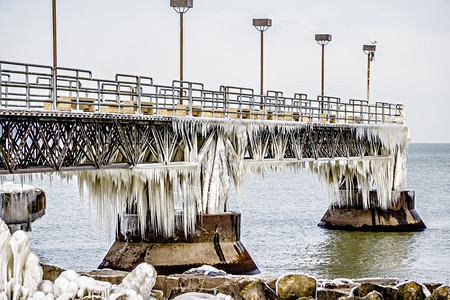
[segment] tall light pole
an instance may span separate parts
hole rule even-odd
[[[57,82],[56,78],[57,58],[57,39],[56,18],[56,0],[52,0],[52,23],[53,31],[52,29],[53,35],[53,74],[52,83],[53,87],[52,98],[52,110],[56,110],[57,108],[56,104],[57,96]]]
[[[263,35],[266,30],[270,27],[272,26],[272,20],[270,19],[264,18],[266,19],[253,19],[253,25],[261,34],[261,59],[260,80],[260,86],[261,104],[263,104],[263,56],[264,58],[263,51]]]
[[[320,46],[321,44],[322,50],[322,64],[321,83],[321,94],[322,98],[321,105],[321,111],[323,114],[323,109],[324,105],[323,101],[324,91],[324,51],[325,45],[326,45],[332,40],[332,36],[329,34],[316,34],[315,37],[315,39]]]
[[[193,7],[193,0],[170,0],[170,6],[174,8],[174,9],[180,16],[180,81],[183,81],[183,16],[189,9]]]
[[[370,89],[370,62],[374,60],[374,55],[376,50],[376,46],[374,45],[363,45],[363,51],[368,57],[367,76],[367,101],[369,101]]]
[[[57,40],[56,21],[56,0],[52,0],[52,10],[53,28],[53,68],[56,69],[57,65]]]

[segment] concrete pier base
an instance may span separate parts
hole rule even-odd
[[[110,268],[116,270],[130,271],[142,262],[146,262],[154,266],[159,275],[179,274],[192,268],[204,265],[210,265],[231,274],[257,274],[259,270],[240,240],[240,214],[231,212],[222,214],[197,216],[196,232],[186,238],[182,230],[177,230],[171,238],[165,238],[149,232],[143,238],[139,233],[119,228],[116,240],[98,268]]]
[[[318,226],[328,229],[336,229],[366,231],[393,231],[397,232],[408,231],[417,231],[424,230],[426,227],[415,209],[415,192],[412,190],[405,190],[400,192],[394,206],[391,207],[387,210],[383,210],[372,205],[374,207],[367,210],[362,209],[362,195],[356,192],[353,193],[351,204],[346,207],[330,207],[321,220]],[[376,203],[375,199],[377,196],[376,191],[370,191],[370,197],[371,203]]]
[[[31,223],[43,216],[45,213],[46,203],[46,199],[44,191],[38,188],[37,188],[32,191],[22,192],[24,193],[12,192],[14,193],[6,192],[0,193],[0,218],[5,222],[12,233],[18,230],[31,231]]]

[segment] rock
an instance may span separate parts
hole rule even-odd
[[[151,298],[152,297],[157,300],[165,300],[163,292],[159,290],[152,290],[151,294]]]
[[[351,293],[350,295],[353,296],[364,297],[370,293],[370,292],[375,291],[379,292],[383,297],[384,300],[397,300],[398,298],[398,289],[391,287],[383,286],[371,283],[364,283],[359,286],[354,288]]]
[[[59,277],[61,273],[65,271],[66,270],[50,265],[42,264],[42,263],[40,264],[43,270],[43,280],[48,280],[53,282]]]
[[[336,300],[341,297],[346,296],[349,294],[344,292],[343,291],[330,289],[325,288],[321,288],[317,290],[316,300]]]
[[[433,292],[430,297],[427,298],[427,300],[450,300],[450,286],[446,285],[441,285],[440,287],[433,291]]]
[[[191,293],[186,293],[176,297],[176,298],[173,299],[180,300],[203,300],[201,299],[210,300],[208,299],[215,300],[233,300],[233,298],[229,296],[221,294],[214,295],[202,293],[194,292],[189,292]]]
[[[125,277],[130,273],[125,271],[111,270],[93,270],[87,273],[82,273],[79,275],[90,277],[96,280],[109,282],[112,284],[120,284]]]
[[[373,291],[364,296],[365,297],[355,296],[344,296],[337,299],[339,300],[384,300],[383,296],[379,293],[377,291]]]
[[[216,276],[212,277],[195,274],[177,274],[169,276],[159,275],[157,278],[154,289],[158,290],[162,290],[166,298],[170,295],[172,290],[180,288],[188,288],[194,291],[199,289],[214,290],[218,293],[229,295],[236,299],[241,299],[240,293],[246,286],[255,281],[260,280],[270,288],[275,291],[275,287],[277,278],[270,276],[250,276],[246,275],[236,276]]]
[[[182,274],[193,274],[209,276],[211,277],[216,276],[225,276],[229,275],[227,273],[223,271],[213,267],[209,265],[203,265],[203,266],[196,268],[192,268]]]
[[[401,282],[397,279],[391,278],[367,278],[363,279],[357,279],[353,280],[354,283],[359,284],[366,283],[370,283],[383,286],[390,286],[392,287],[397,285]]]
[[[443,285],[440,283],[424,283],[425,287],[429,290],[430,293],[432,293],[438,288]]]
[[[241,290],[240,295],[244,300],[275,300],[279,299],[279,298],[272,289],[268,287],[265,283],[260,280],[258,280],[249,284]]]
[[[424,288],[426,289],[426,287],[413,281],[408,281],[410,282],[403,283],[396,286],[396,287],[399,291],[398,298],[398,300],[423,300],[427,297],[425,293]]]
[[[366,300],[384,300],[383,296],[378,292],[377,291],[373,291],[371,292],[361,299]]]
[[[192,288],[188,287],[178,287],[173,289],[172,290],[167,298],[169,299],[173,299],[185,294],[197,293],[214,295],[217,294],[217,291],[213,289]]]
[[[278,296],[282,299],[298,299],[302,297],[310,297],[315,298],[316,292],[317,283],[315,279],[304,275],[296,274],[288,274],[290,275],[285,275],[279,278],[276,283],[276,289]]]
[[[156,281],[157,274],[153,266],[149,264],[145,263],[141,263],[130,273],[125,277],[122,281],[114,290],[115,293],[119,293],[128,289],[131,289],[135,291],[139,294],[145,299],[150,295]]]

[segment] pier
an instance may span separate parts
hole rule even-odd
[[[113,80],[96,79],[89,70],[0,61],[0,174],[63,172],[77,175],[80,183],[86,185],[90,194],[105,203],[114,199],[119,203],[109,211],[109,219],[120,216],[117,241],[101,266],[130,270],[142,260],[152,263],[151,248],[171,246],[173,237],[177,243],[192,243],[192,236],[199,232],[199,216],[220,215],[211,219],[206,235],[209,242],[204,242],[199,249],[185,248],[176,257],[194,251],[190,261],[171,265],[169,261],[155,266],[159,272],[201,265],[206,253],[213,253],[207,263],[235,273],[251,273],[258,270],[240,241],[240,216],[236,217],[220,231],[222,219],[226,219],[230,182],[238,189],[246,174],[274,167],[308,168],[327,184],[331,211],[349,206],[364,212],[371,210],[408,210],[407,206],[397,204],[406,186],[406,152],[409,136],[403,105],[352,99],[344,101],[336,97],[322,96],[312,99],[300,92],[288,97],[281,91],[268,91],[263,95],[255,94],[253,89],[223,85],[214,90],[207,90],[202,83],[175,80],[169,85],[156,85],[151,77],[116,73]],[[415,211],[411,218],[394,217],[394,221],[380,222],[391,231],[400,224],[401,230],[419,230],[425,227]],[[127,258],[113,256],[117,251],[135,253]],[[333,228],[329,212],[326,221],[324,227]],[[244,267],[236,270],[237,261]],[[340,222],[336,228],[348,227]],[[221,244],[227,246],[229,250],[223,251]],[[366,229],[372,225],[363,222]]]

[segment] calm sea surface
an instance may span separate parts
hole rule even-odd
[[[342,278],[392,277],[422,281],[450,283],[450,144],[410,144],[408,152],[408,188],[416,190],[416,209],[428,227],[425,231],[413,233],[378,233],[335,231],[321,229],[316,226],[327,209],[326,197],[318,178],[306,171],[296,173],[289,169],[282,172],[268,171],[263,178],[256,176],[246,179],[242,192],[244,202],[241,208],[242,216],[242,242],[264,275],[278,275],[290,272],[297,272],[327,279]],[[44,189],[47,195],[47,206],[46,215],[32,225],[33,230],[30,234],[32,248],[39,256],[42,262],[79,271],[87,271],[97,267],[112,244],[105,230],[99,230],[95,208],[87,199],[81,201],[76,180],[67,182],[56,177],[52,180],[45,175],[43,180],[34,180],[33,184]],[[239,209],[233,192],[230,207]]]

